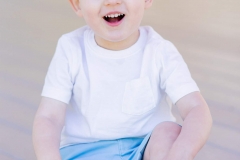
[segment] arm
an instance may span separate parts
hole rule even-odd
[[[37,159],[42,160],[54,159],[55,160],[61,160],[59,149],[61,132],[64,125],[65,114],[66,106],[68,106],[64,103],[50,98],[47,98],[43,97],[41,101],[40,105],[35,117],[33,128],[33,143]]]
[[[168,155],[166,159],[169,160],[192,160],[203,146],[206,142],[209,135],[212,124],[212,119],[208,106],[203,98],[199,92],[194,92],[185,96],[179,100],[176,104],[183,120],[184,120],[182,129],[180,134],[170,150]]]

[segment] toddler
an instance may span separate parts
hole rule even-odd
[[[33,134],[33,141],[36,155],[39,160],[58,160],[62,159],[101,160],[192,160],[205,143],[210,131],[212,121],[208,106],[201,95],[197,86],[190,74],[186,64],[177,50],[172,43],[164,39],[149,26],[140,26],[145,10],[152,5],[153,0],[69,0],[72,7],[79,17],[83,17],[87,25],[70,33],[64,35],[59,39],[56,51],[48,70],[42,94],[42,99],[34,121]],[[171,103],[175,103],[184,122],[182,126],[175,123],[175,119],[171,113]]]

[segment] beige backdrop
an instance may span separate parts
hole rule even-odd
[[[173,42],[182,54],[188,65],[194,78],[199,86],[210,107],[213,116],[214,122],[213,128],[209,139],[207,143],[195,159],[198,160],[240,160],[240,43],[240,0],[183,0],[179,1],[173,0],[155,0],[153,7],[147,11],[143,21],[143,25],[152,25],[164,38]],[[68,4],[67,0],[43,0],[39,1],[25,0],[0,0],[0,160],[17,159],[22,159],[31,160],[36,159],[33,150],[31,137],[33,118],[40,100],[40,95],[48,65],[53,55],[58,38],[64,33],[71,31],[83,25],[83,21],[75,16]],[[177,111],[174,107],[173,112],[177,115]],[[180,123],[181,123],[179,116],[177,116]]]

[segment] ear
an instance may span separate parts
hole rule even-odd
[[[76,14],[80,17],[82,17],[82,14],[80,6],[80,0],[69,0],[70,3],[72,7]]]
[[[145,0],[145,9],[147,9],[151,7],[153,2],[153,0]]]

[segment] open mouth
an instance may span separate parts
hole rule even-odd
[[[125,16],[125,14],[117,13],[115,14],[110,14],[103,17],[107,22],[112,23],[116,23],[122,20]]]

